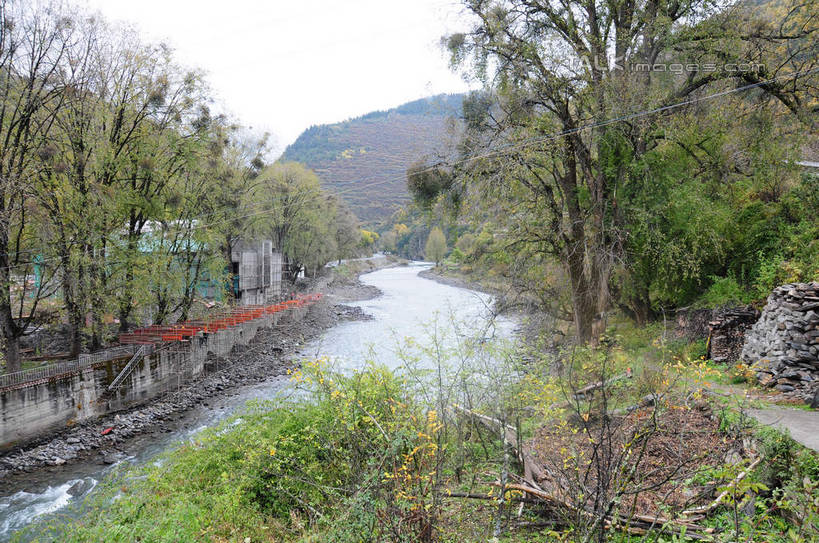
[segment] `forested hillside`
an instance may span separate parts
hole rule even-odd
[[[386,218],[398,207],[409,201],[405,178],[407,167],[422,156],[439,154],[447,148],[452,120],[459,116],[463,95],[438,95],[407,103],[386,111],[375,111],[356,118],[333,124],[312,126],[306,130],[284,152],[282,159],[304,163],[318,174],[324,185],[337,191],[362,221],[375,222]]]

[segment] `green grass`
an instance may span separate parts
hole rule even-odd
[[[36,541],[161,543],[175,541],[252,542],[275,541],[280,543],[414,541],[425,522],[434,523],[437,541],[452,543],[486,542],[492,535],[498,502],[442,498],[435,488],[484,493],[499,472],[503,455],[496,435],[473,428],[456,430],[439,425],[437,414],[417,402],[419,382],[374,365],[350,375],[341,375],[314,361],[295,373],[293,379],[310,393],[286,404],[253,403],[244,414],[196,436],[195,441],[163,456],[162,462],[128,470],[109,480],[85,515],[33,527],[25,536]],[[780,432],[757,425],[738,409],[749,405],[742,397],[714,397],[710,399],[722,432],[739,438],[751,436],[766,459],[748,479],[747,485],[757,485],[760,507],[749,523],[756,523],[762,541],[778,542],[795,527],[793,518],[817,519],[812,500],[819,499],[813,481],[819,481],[819,458]],[[625,407],[658,386],[668,386],[672,392],[680,392],[657,367],[657,361],[679,361],[682,366],[709,367],[697,355],[702,345],[656,342],[660,328],[633,329],[623,326],[611,331],[617,342],[609,350],[577,349],[574,354],[575,376],[588,383],[605,359],[612,375],[632,366],[633,379],[619,381],[611,390],[612,408]],[[548,381],[546,359],[530,362],[525,376],[504,394],[535,410],[519,412],[523,437],[531,437],[547,420],[540,414],[555,401],[555,386]],[[565,531],[561,536],[547,527],[505,531],[498,541],[513,543],[573,540]],[[727,503],[705,523],[723,532],[714,540],[727,542],[736,520],[732,503]],[[729,466],[705,466],[694,483],[715,479],[730,480]],[[521,520],[542,521],[528,505]],[[611,533],[610,541],[638,541],[625,535]],[[788,541],[811,541],[796,532]]]
[[[407,381],[375,365],[347,377],[330,371],[318,361],[295,373],[294,380],[311,391],[309,395],[283,405],[260,403],[251,405],[246,413],[198,435],[194,441],[164,456],[160,465],[152,464],[123,473],[107,483],[86,515],[50,526],[35,526],[27,534],[36,541],[85,542],[110,542],[247,541],[370,541],[396,527],[384,523],[409,519],[400,530],[411,531],[419,515],[415,506],[428,504],[432,487],[430,478],[439,463],[438,426],[436,414],[414,403]],[[373,538],[358,538],[355,534],[373,534]]]

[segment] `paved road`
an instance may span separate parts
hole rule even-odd
[[[794,440],[815,451],[819,451],[819,411],[810,411],[780,407],[773,407],[762,409],[751,409],[747,412],[761,423],[781,429],[787,429]]]

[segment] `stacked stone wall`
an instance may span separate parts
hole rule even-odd
[[[770,296],[760,318],[746,335],[741,358],[756,370],[758,379],[761,384],[811,401],[819,388],[819,282],[782,285],[775,289]]]

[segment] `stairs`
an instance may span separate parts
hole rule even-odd
[[[111,383],[108,387],[106,391],[111,392],[120,386],[123,380],[127,378],[132,372],[138,362],[142,360],[147,353],[147,349],[145,345],[142,345],[134,354],[122,370]]]

